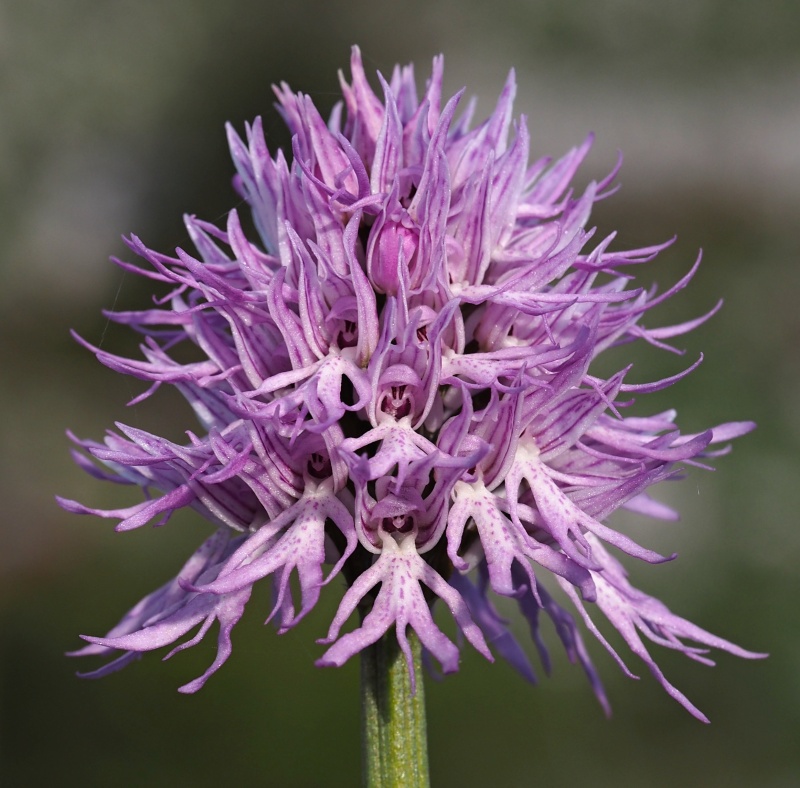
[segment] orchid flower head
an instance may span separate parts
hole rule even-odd
[[[752,430],[751,422],[735,422],[691,435],[680,432],[674,412],[627,416],[631,398],[672,385],[694,369],[649,384],[628,382],[629,367],[599,378],[594,361],[602,352],[640,339],[660,348],[705,320],[645,329],[643,316],[688,284],[697,266],[664,294],[635,284],[634,275],[666,245],[617,250],[615,234],[600,239],[589,224],[592,206],[611,192],[615,174],[576,190],[572,182],[592,143],[591,136],[556,160],[531,160],[527,120],[513,115],[516,81],[512,70],[491,115],[475,128],[459,94],[443,97],[441,56],[420,94],[410,65],[369,82],[357,47],[352,50],[349,78],[340,75],[343,98],[326,121],[308,95],[276,86],[277,106],[292,135],[291,152],[269,150],[260,118],[228,134],[237,191],[252,216],[255,233],[245,231],[237,208],[222,227],[186,215],[185,227],[194,248],[161,255],[132,235],[127,243],[141,263],[115,261],[126,270],[151,278],[164,290],[151,308],[108,315],[143,335],[140,358],[125,358],[81,340],[105,366],[146,382],[146,397],[164,383],[180,390],[200,423],[182,444],[121,424],[101,442],[75,438],[80,464],[97,477],[141,487],[143,502],[108,511],[60,498],[66,510],[115,519],[120,531],[161,524],[179,509],[192,508],[212,529],[176,577],[138,603],[105,637],[90,637],[77,655],[113,658],[89,676],[106,675],[147,651],[173,644],[172,654],[200,641],[216,621],[219,625],[217,658],[203,676],[180,689],[193,693],[232,654],[231,635],[256,584],[271,578],[275,599],[269,617],[286,633],[313,608],[327,584],[342,578],[347,586],[316,664],[339,666],[392,630],[413,671],[408,636],[411,629],[445,673],[456,670],[464,641],[491,661],[493,650],[533,682],[530,659],[494,606],[493,596],[507,596],[521,608],[546,671],[551,663],[539,629],[542,616],[551,619],[570,659],[580,662],[603,708],[609,704],[583,639],[580,622],[623,664],[594,622],[604,615],[672,697],[703,721],[703,714],[665,678],[645,646],[646,639],[701,661],[710,646],[745,657],[759,657],[694,626],[630,585],[617,556],[656,564],[669,559],[608,524],[609,516],[620,507],[663,520],[674,513],[650,496],[650,488],[677,475],[681,463],[706,464],[715,447]],[[440,629],[434,607],[446,607],[460,636],[457,644]]]

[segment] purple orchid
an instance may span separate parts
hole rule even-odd
[[[536,680],[528,658],[493,605],[488,591],[517,600],[547,670],[550,658],[539,634],[539,615],[549,616],[572,661],[580,661],[602,706],[609,707],[575,620],[552,596],[559,586],[591,631],[632,676],[594,624],[590,611],[599,609],[672,696],[700,720],[707,719],[661,674],[640,636],[708,664],[707,647],[758,658],[672,614],[662,603],[633,588],[607,546],[652,564],[668,560],[605,523],[618,507],[667,520],[675,513],[648,496],[650,486],[678,475],[677,463],[700,464],[721,451],[708,448],[751,431],[752,422],[729,423],[692,436],[679,433],[672,411],[649,417],[624,416],[623,395],[664,389],[693,370],[650,384],[626,384],[627,367],[605,381],[591,372],[592,360],[603,350],[639,339],[678,353],[665,342],[696,327],[715,312],[679,325],[647,330],[641,316],[688,284],[697,266],[667,292],[633,287],[629,267],[650,261],[668,244],[611,252],[613,234],[590,247],[594,231],[586,228],[593,203],[609,194],[616,171],[574,196],[569,184],[591,146],[591,137],[557,161],[529,162],[526,117],[512,121],[513,71],[490,118],[471,131],[472,104],[456,119],[461,93],[442,103],[442,58],[437,58],[420,101],[411,67],[395,68],[389,83],[379,74],[382,98],[368,85],[358,49],[353,48],[350,84],[341,77],[344,98],[326,123],[307,95],[276,87],[279,109],[293,134],[291,161],[268,150],[259,118],[241,136],[228,128],[238,193],[250,206],[260,240],[247,239],[234,209],[224,230],[188,215],[184,223],[197,252],[163,256],[132,236],[127,243],[148,267],[115,262],[168,287],[153,309],[108,314],[143,335],[142,361],[122,358],[82,341],[106,366],[152,383],[143,398],[166,382],[180,389],[203,428],[181,445],[121,424],[102,443],[76,439],[80,464],[100,478],[141,486],[146,500],[127,509],[101,510],[60,499],[67,511],[117,518],[119,531],[165,522],[177,508],[192,507],[217,528],[172,581],[140,602],[105,637],[93,638],[75,655],[121,655],[89,676],[106,675],[147,651],[173,643],[199,625],[198,633],[169,654],[197,643],[216,620],[220,626],[217,658],[206,673],[180,690],[195,692],[231,653],[231,634],[257,581],[273,578],[274,610],[281,633],[294,626],[316,603],[323,586],[341,574],[349,585],[323,644],[328,647],[316,664],[339,666],[393,628],[410,667],[409,625],[445,673],[457,670],[460,649],[438,628],[432,612],[440,598],[466,640],[490,661],[490,645],[531,681]],[[171,350],[189,344],[203,360],[179,361]],[[340,634],[358,608],[361,625]],[[297,571],[300,599],[294,599],[290,577]]]

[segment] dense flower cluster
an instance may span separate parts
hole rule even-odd
[[[124,532],[191,506],[217,528],[171,581],[141,601],[104,637],[90,637],[79,655],[123,654],[90,675],[106,675],[147,651],[174,643],[199,625],[198,633],[169,653],[197,644],[216,620],[220,626],[217,657],[206,673],[180,690],[193,693],[231,654],[231,634],[257,581],[271,576],[276,596],[272,613],[283,633],[315,606],[323,586],[340,573],[349,583],[317,664],[338,666],[393,628],[407,656],[409,625],[445,673],[458,669],[459,649],[436,625],[431,610],[441,598],[467,642],[491,660],[490,645],[532,681],[530,661],[494,608],[488,591],[515,599],[527,621],[546,668],[550,662],[539,634],[540,615],[549,616],[571,659],[580,662],[604,708],[608,704],[573,618],[539,580],[550,574],[591,630],[628,672],[587,611],[599,608],[671,695],[701,720],[705,717],[667,681],[647,651],[641,636],[705,663],[707,646],[749,657],[754,655],[689,623],[631,585],[607,547],[650,563],[668,560],[603,523],[618,507],[669,520],[674,512],[647,496],[648,487],[676,475],[675,464],[709,456],[708,446],[749,432],[752,423],[726,424],[696,435],[680,434],[671,411],[648,417],[626,417],[620,395],[661,389],[690,372],[643,386],[626,384],[627,368],[604,380],[590,373],[591,361],[605,349],[640,338],[659,347],[709,317],[666,328],[645,329],[640,317],[689,283],[696,267],[664,294],[633,287],[627,269],[651,260],[664,246],[611,252],[613,234],[587,249],[594,231],[585,229],[593,203],[607,194],[614,174],[574,196],[568,185],[591,145],[591,138],[559,160],[528,163],[529,139],[524,116],[512,122],[513,72],[490,118],[471,131],[472,104],[456,119],[461,93],[442,104],[442,58],[436,58],[423,98],[418,100],[412,67],[396,68],[388,84],[379,74],[383,98],[373,92],[354,48],[350,84],[342,77],[343,100],[325,123],[309,97],[282,85],[274,92],[293,136],[291,162],[267,149],[260,119],[247,127],[244,140],[229,128],[238,192],[250,206],[261,243],[248,239],[234,210],[224,230],[191,216],[184,221],[197,253],[158,254],[133,236],[128,245],[149,267],[118,264],[170,287],[155,308],[109,315],[143,334],[143,360],[129,360],[92,347],[102,364],[153,383],[146,396],[165,382],[180,389],[203,428],[181,445],[123,424],[102,443],[76,441],[101,467],[79,454],[79,462],[98,477],[141,486],[146,500],[130,508],[108,511],[60,500],[68,510],[116,518]],[[177,361],[172,349],[188,344],[202,351],[202,360]],[[358,608],[361,625],[340,634]],[[294,599],[290,578],[296,570],[300,599]]]

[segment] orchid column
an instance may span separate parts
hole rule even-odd
[[[241,137],[229,128],[238,192],[251,210],[259,238],[248,238],[234,209],[224,230],[189,215],[184,222],[197,252],[156,253],[134,236],[128,243],[145,265],[117,264],[158,283],[163,291],[153,308],[109,315],[143,334],[142,359],[124,359],[85,343],[105,365],[149,382],[144,398],[166,383],[180,389],[201,425],[181,445],[122,424],[101,443],[76,439],[84,467],[101,478],[141,486],[146,500],[128,509],[100,510],[62,499],[67,510],[117,519],[120,532],[165,520],[178,508],[191,507],[214,528],[174,579],[141,601],[104,637],[89,637],[78,655],[120,655],[88,676],[105,676],[147,651],[174,643],[199,625],[198,633],[169,654],[195,644],[219,621],[218,656],[205,674],[180,689],[192,693],[231,655],[231,630],[241,616],[255,582],[271,577],[275,593],[270,618],[286,633],[315,605],[324,585],[343,577],[347,587],[317,665],[338,666],[377,643],[396,643],[408,672],[406,692],[422,694],[415,640],[444,674],[458,669],[459,647],[441,631],[432,613],[440,599],[462,637],[490,661],[492,648],[530,681],[536,680],[527,655],[494,610],[491,593],[514,598],[525,616],[546,671],[550,660],[539,634],[540,615],[550,617],[571,660],[581,664],[604,710],[609,705],[567,601],[627,674],[632,674],[593,623],[599,609],[670,694],[701,721],[707,718],[662,675],[640,636],[708,664],[707,647],[758,657],[695,626],[629,584],[618,556],[656,564],[667,559],[606,524],[620,506],[654,518],[673,519],[676,513],[649,496],[649,487],[680,474],[678,463],[698,465],[726,449],[710,449],[752,430],[750,422],[729,423],[692,436],[680,433],[674,412],[625,415],[636,397],[671,385],[695,368],[650,384],[626,382],[630,366],[603,380],[592,369],[592,361],[606,349],[638,340],[677,353],[667,342],[699,325],[716,311],[674,327],[644,328],[642,316],[688,284],[699,263],[665,293],[634,286],[633,275],[666,245],[618,251],[613,234],[596,241],[587,225],[594,202],[610,194],[614,175],[573,194],[569,184],[590,148],[591,137],[558,160],[530,161],[525,116],[513,121],[514,75],[510,74],[491,117],[471,130],[473,103],[442,99],[442,59],[438,57],[420,100],[411,67],[397,68],[375,94],[353,49],[350,82],[341,79],[344,98],[325,122],[308,96],[276,87],[279,108],[293,135],[291,157],[269,151],[258,118]],[[294,598],[290,577],[297,572],[300,598]]]

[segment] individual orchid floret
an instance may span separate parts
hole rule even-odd
[[[616,233],[600,236],[589,223],[593,204],[611,194],[619,163],[607,177],[578,189],[572,183],[593,142],[591,135],[559,159],[531,159],[527,119],[514,116],[515,77],[512,70],[490,117],[473,128],[474,104],[442,95],[443,59],[436,58],[424,90],[418,93],[410,65],[370,82],[354,47],[349,79],[340,74],[343,98],[325,121],[309,96],[281,84],[274,93],[292,136],[291,151],[269,151],[260,118],[239,132],[227,126],[237,191],[252,220],[252,234],[234,209],[222,228],[189,215],[183,220],[194,250],[161,255],[133,235],[127,242],[140,264],[115,260],[125,270],[150,278],[161,290],[150,309],[107,314],[142,335],[141,358],[128,359],[80,340],[105,366],[145,381],[137,403],[165,384],[178,388],[200,423],[179,443],[122,424],[101,443],[77,439],[79,464],[96,477],[142,488],[142,502],[108,511],[60,498],[66,510],[116,519],[120,531],[165,523],[176,510],[192,508],[213,532],[172,581],[140,602],[104,637],[90,637],[78,656],[117,656],[88,676],[106,675],[150,650],[173,645],[170,655],[200,641],[219,622],[218,655],[204,675],[180,689],[192,693],[231,655],[231,635],[257,582],[273,583],[272,611],[280,633],[291,631],[333,581],[347,585],[316,664],[339,666],[388,634],[396,638],[414,680],[412,632],[445,673],[455,671],[465,642],[491,661],[493,649],[533,683],[531,660],[494,606],[497,595],[519,605],[546,673],[551,661],[538,622],[549,617],[570,661],[580,663],[603,709],[610,707],[578,626],[583,623],[630,673],[594,623],[599,609],[672,697],[701,720],[706,718],[664,676],[644,644],[646,639],[708,664],[707,648],[758,657],[691,624],[630,584],[611,547],[624,558],[655,564],[669,560],[608,521],[617,508],[664,520],[678,515],[650,493],[656,484],[679,477],[687,464],[703,468],[755,425],[737,421],[693,434],[681,433],[675,412],[632,411],[634,400],[678,383],[701,362],[687,362],[683,372],[651,382],[631,382],[630,365],[602,378],[595,362],[604,351],[639,340],[676,354],[670,341],[702,324],[717,311],[667,327],[644,327],[642,317],[689,284],[700,261],[663,293],[633,278],[669,244],[617,249]],[[436,621],[436,604],[450,610],[458,637],[447,637]],[[357,610],[361,623],[343,631]]]
[[[198,643],[216,620],[220,625],[217,658],[204,675],[179,689],[190,694],[203,686],[208,677],[226,661],[232,650],[230,632],[241,617],[252,589],[248,586],[227,594],[198,594],[187,587],[194,581],[202,582],[215,576],[229,554],[241,541],[242,537],[233,537],[228,529],[217,532],[204,542],[192,556],[175,579],[142,600],[103,638],[85,637],[90,645],[72,653],[72,656],[107,655],[121,649],[123,654],[99,669],[81,675],[92,678],[101,677],[120,669],[138,657],[140,653],[171,644],[202,623],[196,636],[173,649],[165,658]]]
[[[400,647],[408,662],[413,686],[415,679],[406,631],[410,625],[426,649],[438,659],[445,674],[458,670],[459,650],[441,631],[432,619],[431,607],[422,590],[422,583],[446,604],[467,640],[487,659],[494,661],[480,629],[472,620],[465,600],[417,552],[415,531],[404,533],[405,525],[399,525],[391,534],[379,528],[382,549],[374,564],[358,578],[348,590],[331,625],[328,637],[319,642],[333,644],[317,662],[318,666],[341,665],[352,656],[378,640],[390,627],[394,626]],[[361,627],[339,638],[340,629],[367,593],[379,583],[381,587]]]

